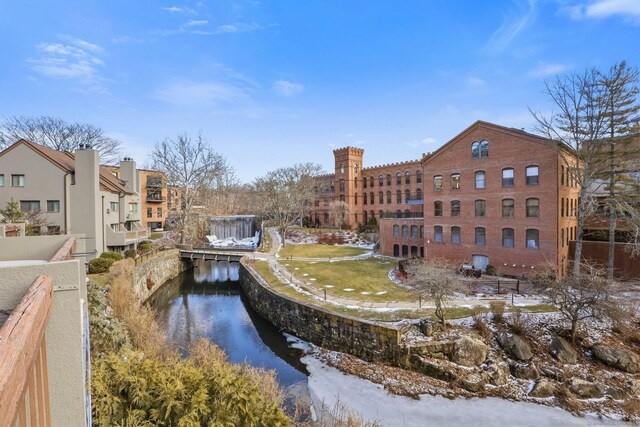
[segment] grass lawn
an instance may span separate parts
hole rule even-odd
[[[280,249],[279,255],[281,260],[289,257],[312,258],[332,258],[356,256],[369,252],[369,250],[361,248],[345,246],[340,246],[316,244],[289,244]]]
[[[301,279],[317,288],[322,288],[329,284],[333,288],[327,288],[327,295],[374,302],[399,301],[418,301],[418,294],[395,284],[388,278],[388,271],[396,267],[396,262],[390,259],[382,258],[368,258],[363,260],[332,262],[333,263],[321,262],[314,263],[310,262],[280,260],[282,264],[291,272]],[[353,289],[346,292],[345,289]]]
[[[99,274],[87,274],[87,277],[92,281],[97,284],[100,288],[104,288],[108,282],[109,278],[109,277],[108,273],[101,273]]]

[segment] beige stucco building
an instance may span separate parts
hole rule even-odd
[[[74,154],[58,151],[24,140],[20,140],[0,153],[0,206],[5,207],[11,200],[19,202],[22,212],[39,212],[45,224],[34,231],[44,234],[84,234],[87,256],[92,257],[106,251],[121,251],[134,247],[140,241],[149,237],[148,229],[142,225],[140,186],[139,174],[133,159],[125,158],[120,163],[120,177],[116,177],[105,167],[99,165],[99,151],[87,146],[81,146]]]

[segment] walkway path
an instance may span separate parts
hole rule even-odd
[[[330,295],[325,299],[325,289],[316,287],[298,278],[278,261],[278,253],[282,245],[281,239],[274,226],[267,229],[272,239],[272,245],[269,253],[255,253],[253,258],[267,261],[275,275],[284,283],[298,288],[300,292],[326,303],[352,308],[381,311],[394,310],[414,310],[420,308],[434,308],[434,304],[427,300],[375,302]],[[365,259],[374,256],[372,252],[357,256],[333,258],[286,258],[290,261],[330,262]],[[462,306],[485,305],[496,298],[486,299],[474,298],[470,299],[457,299],[449,301],[452,306]],[[536,304],[540,301],[525,301],[517,297],[519,305]]]

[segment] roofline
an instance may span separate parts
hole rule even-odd
[[[24,145],[26,146],[37,154],[44,158],[57,167],[66,173],[73,173],[74,171],[68,169],[63,165],[62,165],[44,152],[39,150],[35,146],[36,144],[32,142],[25,139],[20,139],[4,150],[0,153],[0,157],[12,150],[16,147],[20,145]],[[64,152],[60,152],[67,155],[73,160],[73,156],[69,153],[65,151]]]

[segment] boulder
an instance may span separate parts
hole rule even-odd
[[[572,378],[569,383],[569,390],[580,398],[585,399],[596,398],[600,398],[604,396],[604,388],[602,385],[592,382],[577,378]]]
[[[521,379],[532,380],[536,380],[540,377],[540,373],[534,362],[529,363],[514,363],[510,364],[510,370],[512,375],[517,378]]]
[[[422,333],[426,336],[431,336],[435,330],[435,325],[433,321],[426,319],[424,319],[420,321],[419,325],[418,325]]]
[[[632,396],[636,396],[640,397],[640,379],[631,379],[627,381],[626,385],[629,392]]]
[[[607,365],[631,373],[636,373],[640,372],[640,356],[634,352],[624,349],[616,348],[603,344],[596,344],[592,346],[591,350],[594,357]]]
[[[560,369],[558,369],[548,365],[543,365],[539,367],[539,368],[541,375],[542,375],[560,382],[563,382],[565,376],[564,372]]]
[[[550,381],[545,379],[539,379],[536,383],[534,387],[529,394],[529,396],[533,397],[542,398],[552,397],[555,393],[555,388],[554,384]]]
[[[509,366],[506,362],[500,361],[501,362],[493,363],[489,364],[486,371],[489,376],[490,383],[494,385],[499,386],[507,384],[509,380],[510,372]]]
[[[458,378],[458,374],[455,368],[447,362],[436,360],[432,360],[416,355],[411,356],[412,369],[419,372],[436,379],[450,382]]]
[[[482,375],[475,373],[470,374],[463,377],[459,380],[459,385],[464,389],[471,392],[479,392],[483,390],[485,386],[486,382]]]
[[[551,354],[560,362],[564,364],[576,364],[578,355],[576,351],[567,341],[560,337],[555,337],[552,341],[550,346],[551,350]]]
[[[509,353],[509,355],[518,360],[523,361],[527,361],[534,357],[530,347],[520,336],[511,334],[503,333],[498,336],[498,341],[502,348]]]
[[[481,365],[486,359],[488,352],[488,347],[481,341],[477,339],[465,336],[455,341],[451,361],[460,365],[471,367]]]

